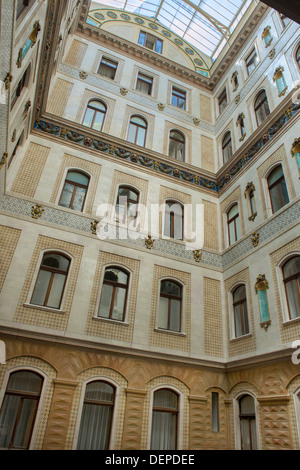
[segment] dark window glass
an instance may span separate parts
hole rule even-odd
[[[33,429],[35,422],[43,381],[42,377],[35,373],[30,371],[19,371],[11,374],[9,379],[0,414],[0,448],[21,449],[29,449]]]
[[[232,156],[233,154],[232,144],[231,133],[229,132],[227,132],[222,142],[222,148],[223,160],[225,164]]]
[[[83,125],[94,129],[98,131],[101,131],[103,126],[104,119],[106,114],[106,107],[102,102],[95,100],[91,101],[90,101],[87,107],[83,122]]]
[[[126,223],[126,221],[136,219],[138,214],[137,210],[139,201],[139,195],[138,191],[130,187],[124,186],[120,186],[118,191],[118,195],[117,199],[116,208],[117,219],[122,223]]]
[[[173,391],[166,389],[161,389],[154,392],[153,403],[152,430],[151,437],[151,450],[177,450],[178,406],[178,395]]]
[[[175,201],[166,201],[165,206],[164,234],[166,237],[175,238],[173,239],[183,240],[184,220],[184,209],[182,205]]]
[[[248,316],[247,307],[246,290],[244,285],[241,285],[234,290],[233,295],[234,322],[235,326],[235,338],[249,333],[249,329]]]
[[[43,257],[33,294],[31,300],[31,304],[57,309],[59,309],[61,304],[62,299],[69,268],[70,262],[68,258],[57,253],[46,253]]]
[[[269,105],[267,99],[266,92],[263,90],[258,96],[256,99],[255,104],[255,112],[258,126],[261,125],[270,113]]]
[[[11,108],[12,110],[26,84],[28,80],[30,68],[30,64],[25,71],[23,75],[18,83],[16,88],[11,98]]]
[[[238,206],[236,203],[229,211],[227,215],[228,230],[229,240],[229,245],[231,245],[237,241],[240,237],[240,228],[239,215]]]
[[[58,205],[78,211],[82,211],[85,200],[88,187],[89,183],[89,177],[83,173],[76,171],[69,171],[66,178],[60,200]]]
[[[137,145],[144,147],[145,145],[146,139],[147,125],[146,121],[142,118],[138,116],[132,116],[130,120],[128,135],[128,141]]]
[[[160,298],[159,315],[159,319],[158,328],[166,330],[177,331],[177,332],[181,331],[181,321],[182,299],[182,287],[174,281],[168,280],[161,281]]]
[[[115,396],[115,388],[111,385],[103,381],[94,381],[87,384],[85,394],[77,446],[77,450],[105,450],[109,449]]]
[[[245,395],[239,399],[239,416],[240,420],[241,440],[241,450],[257,450],[256,424],[254,398],[248,395]]]
[[[227,105],[227,95],[226,90],[225,88],[219,97],[218,100],[219,109],[219,113],[222,113],[226,107]]]
[[[174,130],[173,129],[170,133],[169,148],[169,156],[175,159],[180,161],[184,161],[185,153],[185,139],[183,135],[179,132]]]
[[[141,73],[138,73],[136,88],[137,90],[149,95],[151,95],[152,91],[153,80],[152,77],[149,77]]]
[[[300,67],[300,46],[299,46],[296,52],[296,59],[299,69]]]
[[[300,317],[300,256],[296,256],[291,259],[287,261],[283,267],[283,275],[285,287],[290,319]]]
[[[174,87],[172,89],[172,105],[184,110],[186,107],[186,92]]]
[[[126,307],[128,288],[129,276],[127,272],[117,267],[106,268],[104,277],[102,290],[98,315],[100,317],[113,320],[124,321]]]
[[[103,57],[101,60],[101,62],[98,71],[99,74],[107,78],[109,78],[113,80],[115,77],[116,72],[118,64],[110,59]]]
[[[23,11],[28,5],[29,4],[29,0],[17,0],[17,6],[16,11],[17,19]]]
[[[289,202],[289,199],[285,180],[281,165],[277,166],[271,173],[268,178],[268,186],[271,202],[273,214],[276,212]]]
[[[251,53],[249,55],[246,60],[246,65],[248,73],[249,74],[255,69],[258,63],[258,57],[255,49],[253,49]]]
[[[151,34],[141,31],[139,37],[138,44],[148,48],[156,52],[161,54],[162,52],[162,46],[163,42],[159,39]]]
[[[219,393],[215,392],[212,392],[212,431],[215,432],[219,432]]]

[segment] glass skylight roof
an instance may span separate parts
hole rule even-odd
[[[232,34],[244,14],[250,5],[255,0],[94,0],[99,6],[116,8],[151,18],[153,22],[157,21],[188,42],[199,50],[215,60]]]

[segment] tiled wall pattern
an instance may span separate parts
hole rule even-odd
[[[255,350],[256,349],[255,326],[254,318],[253,314],[252,295],[253,288],[250,284],[249,268],[247,268],[225,280],[226,311],[226,324],[227,330],[228,352],[229,357],[242,355]],[[233,286],[238,286],[238,283],[245,284],[247,295],[247,308],[250,334],[252,336],[240,337],[231,341],[230,326],[234,322],[234,318],[229,318],[230,313],[233,313],[233,309],[228,306],[228,293],[232,291]]]
[[[38,185],[50,150],[50,148],[31,142],[24,157],[14,182],[12,186],[12,191],[19,194],[30,197],[34,197]]]
[[[167,268],[163,266],[154,265],[153,284],[151,302],[150,322],[149,329],[149,345],[170,350],[175,350],[190,351],[190,320],[191,308],[190,304],[191,292],[191,284],[190,275],[191,274],[174,269]],[[182,331],[184,335],[170,332],[160,331],[156,329],[158,316],[160,285],[159,280],[162,278],[169,278],[180,281],[184,285],[182,307]]]
[[[84,210],[87,214],[91,214],[93,206],[98,183],[101,169],[101,165],[70,155],[64,154],[60,167],[59,171],[56,178],[53,190],[50,200],[51,203],[55,204],[60,197],[59,191],[62,187],[63,181],[63,177],[66,175],[67,169],[71,169],[86,170],[91,176],[90,180],[87,194],[87,198],[85,202]]]
[[[210,202],[211,201],[201,200],[204,205],[204,248],[219,251],[219,246],[218,231],[216,228],[218,225],[217,208],[217,204]]]
[[[59,330],[65,330],[67,326],[75,290],[78,273],[80,267],[83,248],[82,246],[56,239],[43,236],[39,236],[25,280],[17,307],[14,319],[17,322]],[[64,312],[56,312],[46,309],[23,305],[27,302],[30,291],[38,267],[38,262],[41,252],[46,249],[57,250],[61,250],[71,254],[74,258],[71,264],[64,293]]]
[[[140,261],[100,251],[98,257],[92,292],[90,302],[89,311],[85,333],[91,336],[97,336],[114,340],[127,342],[131,342],[133,333],[137,294],[139,273],[139,267]],[[101,284],[100,280],[103,275],[104,271],[106,265],[114,265],[129,269],[130,277],[130,282],[127,300],[128,311],[125,319],[125,323],[95,318],[96,311],[101,293]]]
[[[47,105],[46,111],[51,114],[58,116],[63,117],[69,99],[71,95],[74,84],[66,80],[60,79],[62,78],[57,78],[49,99]]]
[[[74,38],[73,42],[65,59],[66,64],[67,64],[74,67],[80,68],[84,57],[88,46],[84,43],[75,39]]]
[[[0,292],[5,281],[7,273],[9,269],[21,233],[21,230],[19,230],[4,226],[0,225],[0,238],[1,242],[0,247],[0,257],[1,261],[0,266]]]
[[[204,308],[204,345],[205,353],[210,356],[222,357],[224,352],[223,349],[223,335],[222,316],[221,293],[221,284],[219,280],[204,277],[203,282]]]

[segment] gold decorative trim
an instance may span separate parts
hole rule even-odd
[[[122,96],[126,96],[128,92],[128,90],[127,89],[122,87],[121,89],[120,87],[120,93]]]
[[[202,254],[200,250],[194,250],[193,253],[194,260],[197,262],[200,262],[202,257]]]
[[[92,222],[91,223],[91,231],[93,235],[96,235],[97,233],[97,227],[99,223],[99,221],[95,220]]]
[[[5,164],[8,157],[8,153],[4,153],[1,159],[0,164],[0,171],[1,169]]]
[[[148,235],[148,236],[145,240],[145,245],[147,249],[152,249],[154,245],[154,241],[150,235]]]
[[[163,111],[165,109],[165,105],[161,103],[158,103],[157,106],[159,110],[159,111]]]
[[[252,234],[251,239],[252,244],[254,247],[258,246],[259,242],[259,233],[256,232]]]
[[[45,210],[41,204],[37,204],[33,206],[32,205],[31,215],[33,219],[37,219],[41,217],[43,212]]]

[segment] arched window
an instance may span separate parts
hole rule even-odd
[[[298,65],[298,66],[300,70],[300,44],[298,48],[297,47],[296,56],[296,61]]]
[[[268,178],[268,188],[270,196],[272,208],[273,213],[275,213],[289,202],[289,199],[285,180],[281,164],[280,166],[279,164],[270,174]]]
[[[184,218],[184,210],[183,206],[179,203],[175,201],[165,201],[165,208],[164,231],[164,235],[167,237],[179,240],[183,240]]]
[[[115,387],[104,381],[99,380],[88,383],[86,387],[81,419],[80,427],[77,445],[77,450],[105,450],[109,449],[110,438],[115,396]]]
[[[146,121],[142,118],[138,116],[132,116],[130,120],[128,135],[128,141],[137,145],[144,147],[145,145],[146,139],[147,125]]]
[[[169,148],[169,156],[175,159],[180,161],[184,161],[185,157],[185,139],[184,135],[180,132],[175,130],[170,131]]]
[[[228,212],[227,214],[228,236],[229,245],[231,245],[237,241],[240,237],[240,228],[239,213],[238,204],[234,204]]]
[[[135,189],[131,187],[125,186],[119,186],[118,193],[116,205],[116,214],[118,222],[125,223],[129,220],[133,220],[137,218],[138,212],[137,210],[139,201],[139,192]]]
[[[161,389],[154,392],[153,401],[152,429],[151,438],[151,450],[177,450],[177,434],[178,424],[179,398],[176,392],[169,389]]]
[[[248,316],[247,305],[246,290],[244,285],[240,285],[234,290],[233,295],[233,304],[234,316],[235,334],[235,338],[249,333],[249,327]]]
[[[89,183],[90,177],[80,171],[70,170],[67,174],[62,192],[59,203],[59,205],[68,208],[82,212],[84,204]]]
[[[178,283],[174,281],[170,280],[161,280],[160,291],[159,314],[158,328],[166,330],[176,331],[177,332],[181,331],[182,300],[182,286]]]
[[[94,129],[98,131],[102,131],[103,123],[105,118],[106,112],[106,108],[105,104],[100,101],[96,100],[91,100],[88,104],[85,115],[83,121],[83,125]]]
[[[290,319],[300,317],[300,256],[295,256],[287,261],[282,268],[286,294],[288,306],[289,311]]]
[[[124,270],[118,267],[107,267],[105,271],[98,314],[98,317],[114,320],[124,321],[128,292],[129,274]]]
[[[239,400],[239,417],[240,421],[241,443],[241,450],[257,450],[256,422],[255,411],[255,406],[253,397],[249,395],[243,395]]]
[[[43,382],[43,378],[35,372],[24,370],[14,372],[10,375],[0,413],[0,448],[19,449],[29,449],[32,433],[34,426]]]
[[[256,98],[254,106],[256,118],[259,127],[270,113],[270,110],[267,97],[265,90],[262,90]]]
[[[57,309],[60,308],[63,296],[65,286],[70,264],[70,259],[58,253],[52,252],[48,252],[44,254],[41,264],[31,300],[31,304]]]
[[[232,157],[233,153],[232,142],[231,135],[230,131],[225,134],[225,135],[222,142],[222,148],[223,162],[225,163]]]

